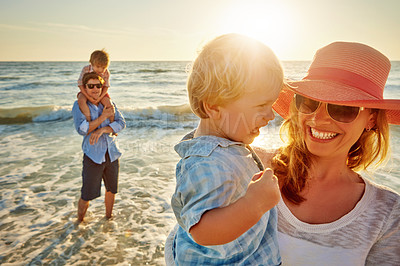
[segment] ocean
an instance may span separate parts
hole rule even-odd
[[[191,113],[187,100],[186,83],[188,62],[111,62],[109,69],[111,73],[109,94],[126,119],[127,128],[118,134],[118,141],[123,154],[120,160],[119,190],[114,207],[114,217],[110,220],[105,219],[104,198],[104,187],[101,196],[91,202],[84,223],[76,224],[77,202],[80,196],[82,160],[81,137],[74,129],[71,111],[78,89],[76,82],[82,68],[88,62],[0,62],[0,265],[164,265],[164,240],[175,223],[175,218],[169,201],[175,187],[175,166],[179,159],[173,148],[182,136],[196,127],[199,119]],[[363,174],[400,193],[400,150],[395,148],[400,146],[400,126],[390,126],[392,157],[384,167]],[[278,117],[264,128],[254,144],[270,148],[278,148],[281,144],[278,131],[282,119]],[[400,98],[400,61],[394,61],[385,91],[385,98]],[[310,62],[304,61],[284,61],[285,76],[292,79],[299,79],[304,76]]]

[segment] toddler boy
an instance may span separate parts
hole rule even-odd
[[[109,80],[110,78],[110,73],[108,69],[109,63],[109,56],[107,52],[103,50],[97,50],[92,53],[89,61],[90,65],[85,66],[82,70],[80,76],[78,80],[78,86],[80,90],[77,97],[79,107],[89,123],[91,120],[90,111],[86,101],[89,101],[94,104],[101,102],[104,106],[112,109],[112,103],[110,97],[108,93],[108,89],[110,86]],[[104,83],[100,97],[98,99],[94,99],[87,94],[84,85],[82,81],[84,74],[93,72],[97,74],[104,80]],[[110,122],[114,122],[114,118],[110,117]]]
[[[249,145],[260,134],[260,128],[266,126],[274,117],[272,106],[284,84],[282,68],[279,61],[271,50],[260,42],[238,34],[227,34],[216,38],[205,46],[193,64],[187,86],[189,99],[192,110],[200,119],[197,129],[174,147],[181,158],[176,168],[176,189],[171,201],[172,207],[179,225],[172,245],[174,261],[176,265],[219,265],[223,264],[236,265],[279,265],[281,261],[277,241],[277,213],[274,207],[280,199],[280,194],[277,180],[270,169],[264,170],[262,164]]]

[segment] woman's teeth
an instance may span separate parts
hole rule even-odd
[[[324,139],[324,140],[328,139],[332,139],[338,135],[338,133],[324,132],[317,131],[316,129],[312,128],[311,129],[311,133],[314,138],[320,139]]]

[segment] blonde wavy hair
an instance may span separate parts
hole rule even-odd
[[[258,41],[242,35],[236,34],[225,34],[214,39],[205,45],[192,65],[187,83],[187,87],[190,104],[193,112],[200,118],[208,118],[203,105],[206,102],[211,105],[217,104],[222,106],[239,98],[246,92],[246,85],[253,81],[261,74],[265,76],[269,77],[270,83],[265,85],[272,90],[277,88],[281,89],[283,85],[283,69],[278,59],[270,48]]]
[[[312,163],[313,156],[308,150],[304,141],[304,134],[300,127],[298,119],[298,113],[293,100],[290,107],[290,118],[283,123],[280,129],[280,135],[288,137],[284,141],[288,144],[281,148],[272,160],[272,167],[282,186],[281,191],[285,198],[295,204],[299,204],[305,200],[300,194],[307,183],[309,169]],[[355,171],[360,170],[364,170],[374,162],[376,166],[384,162],[389,151],[389,126],[386,118],[386,114],[385,110],[377,109],[369,109],[377,113],[376,120],[376,125],[369,131],[364,130],[361,136],[350,149],[347,158],[347,166]]]

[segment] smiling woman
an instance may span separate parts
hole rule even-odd
[[[281,49],[282,51],[286,41],[285,36],[290,35],[293,16],[287,13],[290,11],[279,2],[256,1],[252,2],[244,1],[238,1],[236,5],[228,6],[225,14],[221,19],[221,32],[233,32],[243,34],[268,44],[278,55]]]
[[[282,200],[278,204],[278,240],[283,265],[400,265],[400,219],[400,194],[378,184],[357,172],[385,161],[389,148],[389,124],[400,125],[400,99],[384,99],[383,94],[391,66],[389,59],[377,50],[367,45],[353,42],[335,42],[319,49],[316,53],[305,77],[300,81],[289,82],[292,88],[282,90],[280,95],[274,106],[275,111],[286,119],[282,128],[282,132],[288,140],[272,160],[271,165],[280,183]]]

